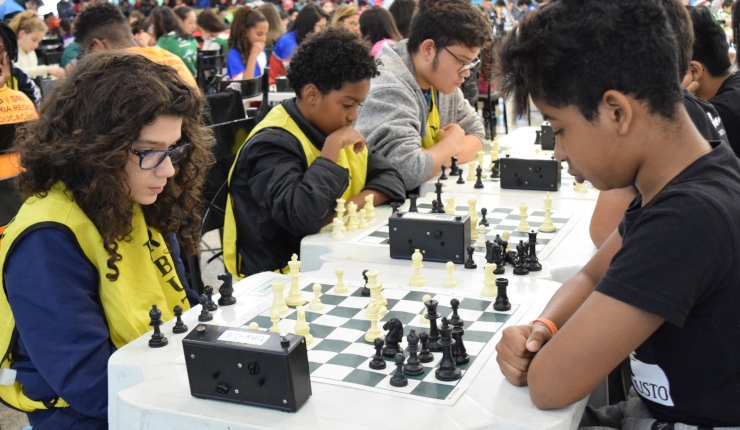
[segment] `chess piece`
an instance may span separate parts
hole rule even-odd
[[[523,203],[519,207],[521,220],[517,227],[516,226],[516,231],[523,232],[527,232],[531,229],[527,221],[528,212],[528,208],[525,202],[521,202]]]
[[[390,206],[392,207],[392,215],[397,213],[398,212],[401,205],[401,203],[399,202],[391,202]]]
[[[458,180],[455,182],[458,184],[464,184],[465,182],[465,180],[463,178],[463,170],[461,169],[458,170],[458,176],[459,174]]]
[[[484,285],[481,291],[481,295],[489,297],[495,297],[497,293],[496,288],[494,272],[496,268],[496,264],[485,264],[484,269]]]
[[[409,334],[407,337],[409,357],[403,368],[404,374],[414,376],[424,374],[424,368],[418,356],[418,352],[420,351],[419,345],[419,337],[416,333],[415,329],[411,329]]]
[[[366,195],[364,199],[365,200],[365,204],[363,208],[365,211],[365,215],[366,219],[371,220],[375,218],[374,207],[374,194],[370,194]]]
[[[485,153],[484,151],[479,151],[478,154],[478,167],[480,167],[482,174],[481,172],[481,177],[484,179],[488,177],[483,170]]]
[[[496,280],[496,284],[498,292],[495,302],[493,306],[495,311],[507,311],[511,309],[511,305],[508,298],[507,294],[508,280],[504,278],[500,278]]]
[[[227,272],[219,275],[217,277],[218,280],[222,281],[222,284],[219,288],[219,292],[220,296],[218,300],[218,305],[223,307],[224,306],[228,306],[236,304],[236,298],[232,296],[234,291],[233,287],[232,282],[233,281],[232,274]]]
[[[445,175],[446,167],[447,166],[443,165],[441,167],[441,175],[439,178],[439,180],[447,180],[448,178],[446,174]]]
[[[431,212],[432,214],[437,213],[443,213],[443,209],[440,207],[438,202],[436,201],[438,200],[432,200],[432,208]]]
[[[556,229],[551,216],[552,208],[552,199],[548,191],[545,198],[543,198],[545,215],[543,222],[539,227],[539,231],[548,233],[550,232],[554,232]]]
[[[297,318],[295,326],[294,331],[296,335],[304,336],[306,340],[306,344],[309,345],[313,342],[314,338],[310,331],[309,325],[306,320],[305,310],[301,304],[296,307]]]
[[[467,364],[470,360],[470,358],[466,351],[463,340],[463,337],[465,333],[463,324],[461,319],[459,324],[454,324],[451,319],[449,323],[453,326],[451,336],[455,343],[452,347],[452,352],[451,350],[453,361],[458,365]]]
[[[481,212],[482,217],[480,221],[479,220],[479,225],[482,225],[486,227],[489,227],[490,224],[486,218],[487,213],[487,209],[482,207]]]
[[[341,228],[342,232],[346,232],[346,228],[344,222],[344,214],[346,210],[344,205],[346,201],[345,199],[340,198],[336,200],[337,204],[335,210],[336,214],[336,218],[340,221],[342,226]]]
[[[334,292],[340,294],[347,293],[348,289],[347,285],[343,280],[344,271],[342,268],[338,268],[334,271],[337,277],[337,283],[334,289]]]
[[[468,256],[468,258],[464,265],[464,268],[469,269],[475,269],[478,267],[477,266],[474,260],[473,256],[475,249],[473,246],[468,246],[467,250]]]
[[[384,343],[383,339],[379,337],[373,341],[374,345],[376,351],[369,363],[369,368],[376,370],[386,369],[386,363],[381,354],[381,350]]]
[[[360,229],[364,229],[368,227],[368,225],[365,218],[366,218],[366,211],[365,209],[361,209],[358,213],[358,228]]]
[[[443,381],[453,381],[461,378],[462,374],[460,369],[457,366],[452,354],[452,349],[456,342],[451,336],[452,328],[449,324],[447,318],[442,317],[442,326],[439,330],[440,334],[439,346],[442,350],[442,358],[435,373],[436,379]]]
[[[514,268],[513,274],[518,275],[525,275],[529,274],[529,270],[527,266],[527,257],[526,253],[527,247],[521,239],[520,242],[516,247],[517,251],[517,262]]]
[[[407,377],[403,373],[403,366],[405,358],[403,353],[399,353],[395,355],[395,362],[397,367],[396,371],[390,380],[390,385],[396,387],[403,387],[408,385],[408,381]]]
[[[271,310],[270,315],[270,319],[272,323],[272,325],[269,331],[271,332],[280,333],[281,331],[280,327],[279,326],[280,315],[278,311],[276,310]]]
[[[207,301],[206,306],[207,307],[209,311],[214,311],[218,309],[218,305],[214,302],[213,302],[212,298],[214,291],[212,286],[208,285],[207,284],[204,288],[205,293],[207,297]]]
[[[410,206],[408,211],[409,213],[418,212],[417,203],[418,194],[410,194],[409,197],[410,202]]]
[[[446,204],[444,208],[444,212],[445,214],[454,215],[455,211],[454,196],[445,199]]]
[[[284,291],[285,283],[280,280],[274,280],[271,285],[274,295],[271,310],[277,310],[280,315],[284,315],[288,313],[289,309],[287,305],[285,300]]]
[[[248,328],[251,330],[258,331],[259,329],[259,325],[255,322],[251,322],[250,324],[249,322]]]
[[[477,163],[474,161],[472,161],[468,163],[468,174],[467,181],[472,181],[476,179],[476,167]]]
[[[476,207],[477,199],[471,197],[468,201],[468,214],[470,218],[471,224],[471,239],[478,239],[478,234],[476,228],[478,224],[478,217]]]
[[[301,263],[298,259],[298,255],[294,253],[288,263],[289,269],[289,276],[291,279],[291,287],[286,302],[288,306],[296,306],[305,304],[306,300],[303,296],[299,286],[300,270]]]
[[[426,317],[427,310],[426,305],[424,305],[419,320],[420,322],[425,324],[429,324],[429,320]],[[428,301],[432,299],[432,296],[427,294],[422,297],[422,303],[424,304]]]
[[[188,327],[184,323],[181,318],[182,314],[182,306],[176,305],[173,310],[176,318],[176,322],[173,328],[173,333],[178,334],[184,333],[188,331]]]
[[[422,261],[423,257],[419,249],[416,249],[412,256],[412,263],[411,267],[414,268],[414,273],[409,283],[410,286],[423,286],[427,284],[424,279],[421,275],[420,270],[423,266]]]
[[[331,235],[333,239],[338,241],[344,239],[344,235],[342,232],[344,225],[341,220],[337,217],[335,217],[332,222],[332,228]]]
[[[535,146],[540,145],[541,147],[541,130],[536,130],[536,138],[534,144]]]
[[[381,341],[384,337],[384,336],[378,325],[378,322],[380,318],[378,314],[379,306],[377,303],[370,303],[366,311],[366,315],[371,323],[371,325],[365,335],[365,341],[372,342],[380,337]]]
[[[498,178],[500,175],[500,171],[499,148],[499,143],[498,138],[494,138],[493,147],[490,153],[491,157],[492,169],[492,173],[491,178]]]
[[[459,174],[459,170],[460,170],[457,164],[458,159],[454,155],[451,159],[450,176],[457,175]]]
[[[320,311],[324,309],[324,305],[321,301],[320,297],[322,292],[322,288],[321,284],[314,283],[312,288],[314,295],[313,299],[309,305],[309,310],[316,311]]]
[[[428,347],[430,351],[437,352],[441,351],[441,346],[438,346],[438,342],[440,338],[439,332],[437,326],[436,320],[441,316],[437,311],[438,302],[435,300],[429,300],[425,302],[427,310],[426,318],[430,321],[430,331],[429,338]]]
[[[161,332],[159,326],[161,326],[163,323],[161,319],[162,312],[158,309],[156,303],[152,308],[149,313],[150,320],[150,324],[148,324],[154,328],[153,334],[149,342],[149,346],[153,348],[157,348],[165,346],[168,344],[168,340]],[[201,297],[206,297],[202,295]]]
[[[385,345],[382,350],[382,355],[386,357],[394,357],[398,352],[403,353],[403,348],[398,344],[401,342],[403,335],[403,325],[398,318],[392,318],[383,325],[383,330],[389,331],[385,338]]]
[[[475,190],[476,189],[480,189],[484,188],[484,186],[481,179],[482,177],[482,169],[480,165],[478,165],[476,169],[476,181],[474,185]]]
[[[421,349],[418,355],[419,359],[421,363],[425,363],[432,362],[434,358],[433,354],[429,351],[428,346],[428,342],[429,336],[427,332],[424,331],[420,333],[419,337],[421,345]]]
[[[443,286],[446,287],[455,287],[457,286],[457,282],[454,278],[453,274],[454,268],[454,264],[451,260],[446,263],[447,276],[444,280],[443,282]]]
[[[201,312],[198,318],[198,320],[202,322],[211,321],[213,318],[212,314],[209,311],[207,305],[207,299],[206,295],[202,294],[201,294],[199,298],[199,301],[202,307]]]
[[[353,202],[349,202],[347,206],[348,212],[348,221],[346,225],[347,231],[354,231],[358,230],[357,213],[357,205]]]
[[[442,189],[444,184],[438,182],[434,184],[435,186],[435,191],[437,198],[436,200],[439,208],[441,209],[443,206],[442,197],[441,199]]]
[[[478,238],[475,243],[476,248],[477,247],[485,247],[486,243],[485,244],[486,236],[485,238],[486,232],[486,226],[482,225],[478,225],[477,228],[477,233]]]
[[[530,272],[541,271],[543,266],[540,264],[536,255],[537,236],[537,232],[533,230],[528,233],[529,239],[528,245],[529,249],[527,261],[527,267]]]
[[[509,243],[510,237],[510,232],[506,231],[502,233],[502,235],[503,241],[502,241],[504,249],[506,253],[511,252],[511,248]]]
[[[460,303],[459,299],[453,298],[450,302],[451,307],[453,312],[449,319],[450,324],[457,327],[458,326],[462,327],[464,324],[464,320],[459,316],[458,311]]]
[[[372,294],[371,293],[368,287],[368,279],[367,272],[369,272],[369,270],[363,270],[362,274],[364,281],[364,285],[361,291],[361,295],[367,297],[368,297]]]
[[[366,285],[370,293],[370,303],[377,303],[379,306],[378,314],[380,318],[384,317],[388,312],[386,305],[387,305],[387,300],[383,298],[380,291],[382,284],[377,280],[378,272],[372,270],[366,272],[366,274],[368,281]]]

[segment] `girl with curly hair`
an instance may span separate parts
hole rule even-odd
[[[212,137],[202,122],[203,98],[171,68],[151,62],[143,56],[117,51],[88,54],[42,105],[39,119],[20,128],[13,150],[20,154],[23,169],[16,184],[26,202],[4,232],[0,254],[0,356],[5,385],[0,385],[0,400],[28,414],[30,425],[44,428],[107,429],[107,360],[115,350],[150,330],[150,312],[160,312],[163,322],[173,318],[175,305],[188,310],[198,295],[185,284],[179,246],[191,254],[197,251],[201,219],[200,195],[206,169],[211,162]]]

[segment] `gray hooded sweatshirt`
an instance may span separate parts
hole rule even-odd
[[[378,58],[380,75],[372,79],[369,92],[359,111],[355,127],[367,140],[367,145],[371,151],[379,151],[401,174],[405,183],[406,190],[412,190],[428,180],[433,168],[433,157],[422,149],[421,142],[426,135],[426,125],[428,113],[427,102],[416,80],[412,60],[407,48],[407,40],[392,44],[385,44]],[[437,93],[437,99],[441,128],[450,123],[457,123],[464,131],[466,135],[473,135],[484,141],[484,128],[475,111],[458,87],[451,95]]]

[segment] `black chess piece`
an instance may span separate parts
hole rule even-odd
[[[459,177],[457,181],[455,182],[458,184],[464,184],[465,182],[465,180],[463,178],[463,171],[462,169],[458,169],[458,173]]]
[[[218,300],[218,305],[223,306],[228,306],[236,304],[236,299],[237,298],[233,297],[232,274],[228,272],[217,276],[217,279],[223,282],[219,289],[220,297]]]
[[[430,300],[423,303],[427,309],[427,312],[425,316],[429,321],[430,325],[430,330],[429,337],[427,345],[428,349],[433,352],[437,352],[441,351],[441,347],[437,344],[440,338],[439,332],[437,326],[437,320],[441,315],[437,311],[438,302],[435,300]]]
[[[420,333],[419,337],[421,345],[421,349],[418,355],[420,362],[424,363],[433,362],[434,358],[433,354],[429,351],[428,346],[429,334],[424,331]]]
[[[516,275],[525,275],[529,274],[529,270],[527,267],[527,258],[526,251],[527,247],[521,239],[520,242],[516,247],[517,251],[517,258],[513,273]]]
[[[500,275],[505,273],[505,261],[504,256],[505,252],[501,245],[494,242],[493,251],[494,258],[493,259],[493,264],[496,264],[496,269],[492,272],[496,275]]]
[[[397,367],[396,371],[390,380],[391,386],[398,387],[403,387],[408,385],[408,381],[407,377],[403,373],[403,368],[405,357],[403,353],[399,353],[395,355],[395,362]]]
[[[476,179],[477,177],[474,187],[476,189],[480,189],[484,188],[484,186],[482,182],[482,169],[480,165],[478,165],[476,169]]]
[[[511,305],[508,298],[507,294],[508,280],[505,278],[497,278],[496,281],[497,292],[497,296],[493,306],[495,311],[507,311],[511,309]]]
[[[535,139],[534,145],[541,145],[541,130],[536,130],[536,141]]]
[[[441,180],[447,180],[448,178],[446,174],[445,173],[446,167],[447,166],[443,165],[441,167],[441,172],[442,172],[440,177],[438,178]]]
[[[418,195],[416,194],[411,194],[409,195],[410,203],[410,207],[408,211],[409,213],[418,212],[417,205],[417,201]]]
[[[452,328],[447,319],[443,317],[442,320],[442,326],[439,330],[441,337],[438,345],[442,348],[442,358],[435,373],[436,379],[443,381],[453,381],[461,378],[462,374],[452,356],[452,348],[456,342],[451,336]]]
[[[481,208],[481,213],[482,217],[480,221],[479,220],[479,225],[483,225],[487,227],[490,225],[487,219],[486,220],[487,209],[485,208]]]
[[[538,271],[542,271],[542,265],[540,264],[536,255],[537,236],[537,232],[533,230],[529,234],[528,232],[529,240],[528,244],[529,246],[528,261],[527,266],[530,272]]]
[[[369,281],[367,276],[367,272],[370,270],[369,269],[363,270],[362,274],[364,281],[364,285],[361,291],[361,295],[364,296],[368,297],[372,294],[367,286],[367,285]]]
[[[176,322],[173,328],[173,333],[179,334],[184,333],[188,331],[188,327],[183,322],[181,318],[182,312],[182,307],[178,305],[174,307],[174,313],[176,317]]]
[[[386,363],[381,354],[381,350],[384,344],[384,340],[381,338],[376,338],[374,342],[374,346],[376,350],[375,354],[369,363],[369,368],[376,370],[386,369]]]
[[[199,300],[200,303],[202,307],[201,312],[198,318],[198,320],[202,322],[211,321],[213,318],[213,316],[209,311],[207,307],[207,299],[206,295],[202,294],[201,293]]]
[[[440,212],[440,207],[437,201],[438,200],[432,200],[432,208],[431,213],[444,213],[443,207],[441,211]]]
[[[458,158],[452,155],[451,159],[450,176],[456,175],[459,174],[459,170],[461,170],[457,164]]]
[[[464,268],[469,269],[475,269],[478,267],[477,266],[474,260],[473,256],[475,249],[473,246],[468,246],[467,251],[468,255],[468,259],[464,264]]]
[[[157,308],[157,305],[152,305],[152,308],[149,313],[150,319],[151,320],[149,325],[154,328],[154,332],[149,342],[149,346],[153,348],[157,348],[162,347],[168,344],[168,340],[161,332],[159,328],[163,323],[161,319],[162,312]]]
[[[500,177],[500,161],[501,160],[497,159],[493,161],[492,175],[491,176],[492,178],[496,178]]]
[[[450,302],[451,307],[453,312],[449,320],[449,323],[456,327],[461,327],[464,325],[464,321],[458,314],[458,310],[460,302],[457,298],[453,298]]]
[[[461,324],[461,326],[453,325],[451,336],[455,343],[454,344],[451,351],[453,360],[458,365],[465,364],[470,361],[470,357],[467,353],[466,349],[463,342],[463,337],[465,333],[464,328]]]
[[[439,182],[435,183],[435,192],[437,197],[436,201],[438,202],[438,207],[443,209],[444,205],[444,204],[441,197],[442,193],[442,189],[444,184],[443,184]]]
[[[398,344],[401,342],[403,335],[403,325],[398,318],[392,318],[383,325],[383,330],[387,330],[389,332],[385,337],[385,345],[382,349],[382,355],[386,357],[394,357],[398,352],[403,353],[403,348]]]
[[[491,242],[490,240],[486,240],[485,244],[486,252],[485,257],[486,263],[491,264],[495,264],[494,261],[494,250],[495,242]]]
[[[403,368],[404,374],[414,376],[424,374],[424,368],[418,356],[419,349],[419,336],[416,334],[415,329],[411,329],[407,339],[409,345],[407,349],[409,353],[409,357]]]
[[[397,202],[393,202],[390,204],[392,208],[392,215],[397,213],[398,212],[401,205],[401,203]]]
[[[218,309],[218,305],[212,300],[212,296],[214,292],[213,287],[207,284],[204,288],[205,293],[208,299],[206,305],[209,311],[214,311]]]

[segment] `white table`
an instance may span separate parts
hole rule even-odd
[[[173,320],[160,327],[170,342],[166,347],[155,349],[147,346],[151,333],[147,334],[118,350],[109,361],[109,420],[111,429],[228,429],[232,430],[269,428],[284,429],[376,429],[387,426],[390,419],[394,429],[452,429],[485,428],[518,429],[559,429],[576,428],[585,405],[586,399],[566,408],[544,411],[537,409],[531,402],[527,388],[514,387],[504,380],[493,355],[486,363],[471,385],[453,406],[445,406],[347,387],[317,383],[312,384],[312,397],[295,413],[286,413],[264,408],[195,398],[191,396],[184,362],[181,340],[185,335],[173,335]],[[255,293],[279,274],[261,273],[235,284],[237,305],[214,311],[214,322],[224,325],[239,325],[255,315],[260,307],[271,302],[271,296]],[[559,285],[548,279],[510,276],[509,296],[513,303],[534,302],[519,323],[525,323],[537,316]],[[345,261],[327,264],[314,275],[327,278],[334,276],[334,270],[340,266],[345,270],[345,280],[359,282],[362,270],[368,265]],[[478,291],[481,285],[482,272],[457,270],[455,274],[461,291]],[[385,283],[410,276],[410,268],[391,265],[373,265]],[[444,279],[444,270],[425,266],[423,274],[430,281]],[[191,329],[196,326],[200,305],[183,315],[183,320]],[[443,288],[430,285],[431,292]]]

